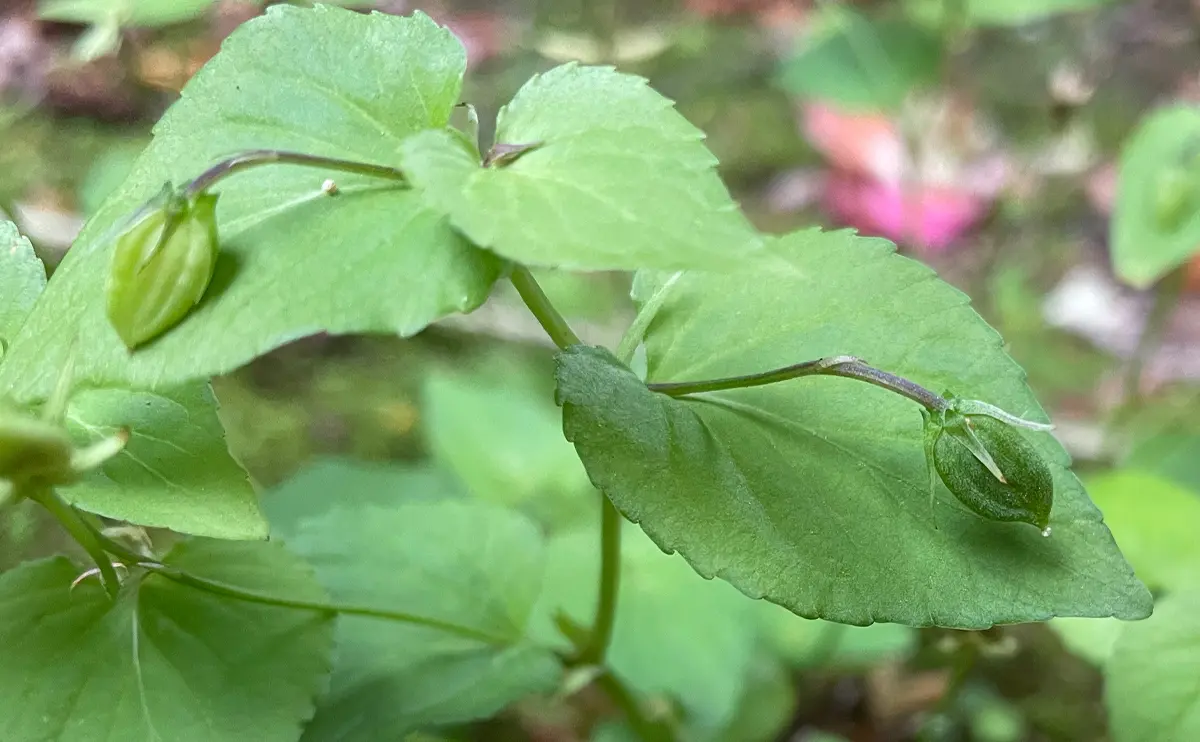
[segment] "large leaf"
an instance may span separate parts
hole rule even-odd
[[[471,310],[485,299],[498,270],[498,261],[468,244],[413,191],[378,179],[282,165],[241,173],[219,184],[222,253],[208,296],[180,326],[131,357],[104,316],[103,291],[115,227],[167,181],[182,182],[233,153],[248,148],[276,148],[395,166],[402,138],[422,129],[444,127],[458,98],[464,64],[464,49],[450,33],[424,16],[364,15],[329,7],[309,9],[273,5],[265,16],[246,23],[226,41],[223,50],[190,81],[181,98],[157,125],[154,140],[128,178],[86,226],[12,347],[10,360],[0,371],[0,385],[12,384],[19,399],[46,395],[73,339],[78,335],[79,380],[111,385],[164,386],[226,372],[292,339],[324,330],[333,333],[375,332],[412,334],[448,313]],[[339,185],[338,195],[326,195],[320,186],[327,176]]]
[[[228,539],[266,539],[269,528],[245,472],[229,453],[217,412],[217,403],[207,383],[194,383],[168,391],[138,392],[121,389],[86,390],[75,394],[68,409],[67,426],[84,444],[115,434],[119,427],[127,427],[132,435],[124,451],[79,483],[61,490],[66,499],[81,509],[142,525],[167,528],[184,533]]]
[[[598,516],[598,499],[572,446],[562,436],[560,415],[554,406],[551,390],[541,390],[515,373],[489,380],[466,374],[438,373],[429,377],[423,388],[423,411],[424,429],[435,458],[453,470],[474,497],[523,509],[541,523],[551,527],[567,525],[589,515]]]
[[[586,270],[733,266],[760,247],[761,241],[730,197],[713,168],[717,161],[702,143],[703,135],[642,79],[601,67],[581,67],[572,62],[531,79],[498,116],[496,142],[509,145],[541,144],[507,165],[482,168],[459,138],[448,132],[428,132],[406,142],[402,150],[406,172],[468,237],[506,257],[528,264]]]
[[[1125,627],[1106,669],[1106,700],[1115,742],[1189,742],[1200,738],[1200,684],[1197,673],[1200,663],[1200,590],[1193,589],[1170,595],[1159,603],[1151,620]]]
[[[409,614],[460,628],[448,628],[344,615],[337,623],[338,657],[330,689],[304,738],[325,741],[395,739],[415,728],[484,718],[525,695],[554,688],[561,667],[551,652],[526,640],[525,627],[541,588],[542,541],[534,525],[521,516],[483,503],[444,501],[332,507],[297,524],[293,533],[282,533],[289,546],[309,559],[337,602]]]
[[[111,602],[93,578],[71,591],[69,586],[80,570],[62,557],[24,565],[0,577],[0,640],[4,647],[4,672],[0,674],[0,737],[7,742],[94,742],[98,740],[168,740],[180,742],[245,739],[286,742],[297,740],[302,722],[312,714],[315,697],[325,684],[332,638],[332,620],[323,614],[242,602],[185,587],[155,575],[138,575],[126,583],[117,601]],[[321,600],[325,597],[306,566],[277,547],[259,543],[234,544],[199,541],[177,546],[165,560],[175,567],[243,589],[302,600]]]
[[[1127,468],[1088,479],[1088,486],[1096,505],[1102,510],[1119,546],[1144,582],[1153,590],[1176,588],[1191,582],[1200,571],[1200,541],[1195,537],[1200,530],[1200,496],[1154,474]]]
[[[1200,111],[1193,106],[1180,105],[1159,110],[1148,115],[1124,146],[1121,156],[1116,205],[1110,232],[1111,251],[1114,269],[1119,277],[1138,288],[1147,287],[1184,263],[1200,249]]]
[[[854,380],[823,376],[678,400],[648,391],[640,379],[602,350],[575,346],[559,356],[559,400],[564,408],[564,424],[595,484],[665,550],[678,551],[702,574],[727,579],[749,595],[780,603],[799,615],[861,625],[876,621],[972,628],[1065,615],[1143,617],[1151,611],[1150,595],[1123,559],[1098,512],[1069,468],[1066,451],[1048,434],[1029,438],[1052,465],[1056,489],[1051,539],[1026,525],[989,522],[963,509],[939,483],[938,507],[931,508],[918,407],[902,397]],[[965,297],[915,262],[894,255],[888,242],[811,231],[799,232],[774,243],[775,264],[731,273],[642,274],[636,284],[650,380],[677,381],[751,373],[827,356],[850,354],[936,390],[948,389],[1032,418],[1044,415],[997,335],[970,308]]]
[[[0,221],[0,358],[4,357],[6,343],[14,337],[46,284],[45,268],[34,252],[31,243],[20,234],[11,222]]]
[[[446,472],[431,466],[419,466],[361,461],[331,457],[316,460],[276,487],[263,499],[263,506],[274,534],[283,535],[296,532],[303,520],[320,515],[337,508],[367,505],[393,505],[405,502],[460,498],[466,496],[459,484]]]
[[[792,58],[783,65],[780,82],[792,93],[800,97],[832,102],[844,107],[870,109],[893,108],[901,104],[912,90],[936,80],[942,56],[942,45],[937,34],[919,26],[901,21],[872,22],[852,11],[839,8],[834,11],[837,23],[832,30],[809,42]]]
[[[713,733],[733,721],[754,656],[757,633],[753,615],[753,604],[727,585],[700,579],[681,558],[666,556],[643,535],[630,527],[623,538],[620,588],[616,621],[606,663],[639,693],[648,696],[664,696],[682,703],[689,725],[698,732]],[[579,625],[588,626],[594,615],[599,574],[599,535],[594,530],[567,534],[553,539],[548,547],[546,589],[543,599],[543,634],[549,634],[548,619],[561,609]]]
[[[1088,479],[1088,486],[1094,502],[1102,510],[1119,546],[1142,580],[1153,590],[1173,590],[1193,584],[1200,571],[1200,541],[1195,537],[1200,528],[1200,497],[1169,480],[1138,469],[1122,469]],[[1112,653],[1115,642],[1127,625],[1111,619],[1056,619],[1049,624],[1060,636],[1069,649],[1097,664],[1103,664]],[[1153,624],[1161,620],[1156,614],[1147,622]]]

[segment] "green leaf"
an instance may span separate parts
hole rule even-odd
[[[40,0],[38,7],[38,16],[43,20],[74,23],[101,24],[113,17],[125,26],[157,27],[184,22],[198,17],[214,4],[216,0]]]
[[[407,613],[427,621],[427,625],[347,616],[338,619],[338,656],[330,691],[307,730],[305,740],[392,740],[411,730],[487,717],[526,695],[553,689],[561,670],[553,653],[525,639],[525,627],[540,590],[543,558],[541,538],[533,524],[517,514],[484,503],[448,501],[339,506],[299,522],[293,534],[284,534],[289,546],[312,562],[323,584],[339,603]]]
[[[5,648],[4,672],[0,674],[0,737],[7,742],[125,740],[168,740],[180,742],[245,739],[285,742],[296,740],[327,677],[333,621],[321,613],[247,603],[185,587],[156,575],[134,575],[113,603],[93,578],[69,589],[80,570],[63,557],[26,564],[0,577],[0,640]],[[320,602],[325,596],[305,565],[276,546],[260,543],[219,543],[193,540],[174,548],[165,561],[177,568],[252,592]]]
[[[1193,493],[1200,494],[1200,431],[1160,431],[1135,442],[1125,462],[1125,466],[1153,473],[1172,481]],[[1172,406],[1174,410],[1180,409]]]
[[[1169,595],[1156,606],[1155,614],[1150,620],[1125,626],[1106,670],[1106,698],[1114,739],[1118,742],[1187,742],[1200,738],[1200,685],[1197,681],[1197,669],[1200,665],[1200,591],[1194,589]]]
[[[751,667],[736,716],[730,724],[715,737],[726,742],[771,742],[780,739],[788,725],[794,718],[798,701],[797,690],[787,669],[777,659],[767,656],[759,656]]]
[[[800,615],[860,625],[874,621],[969,628],[1045,619],[1057,615],[1143,617],[1151,611],[1151,597],[1123,559],[1097,510],[1067,466],[1069,456],[1049,434],[1028,438],[1051,464],[1056,486],[1051,539],[1027,525],[989,522],[963,509],[940,484],[937,507],[931,508],[919,408],[907,399],[859,381],[823,376],[678,400],[648,391],[640,379],[602,350],[577,346],[559,355],[559,400],[564,408],[564,425],[593,481],[629,519],[640,524],[664,550],[680,551],[701,575],[725,578],[751,597],[766,597]],[[771,247],[775,262],[732,273],[639,274],[634,297],[654,315],[644,325],[648,378],[657,382],[709,379],[762,371],[816,358],[850,353],[927,387],[985,401],[1027,418],[1045,419],[1019,368],[1003,352],[1000,339],[968,306],[966,296],[934,278],[927,267],[895,255],[889,242],[808,230],[780,239]]]
[[[1060,14],[1092,10],[1111,4],[1115,0],[1006,0],[1000,3],[993,0],[966,0],[966,17],[971,24],[985,26],[1011,26],[1027,24]]]
[[[890,109],[899,106],[913,89],[935,82],[940,70],[943,52],[940,37],[934,32],[900,20],[872,21],[854,12],[839,7],[834,10],[834,26],[828,31],[811,41],[782,66],[781,83],[790,92],[800,97],[826,101],[853,109]]]
[[[598,518],[598,499],[572,446],[562,436],[560,415],[553,404],[551,390],[541,390],[521,377],[485,378],[479,375],[443,372],[431,375],[424,384],[422,414],[429,445],[436,459],[453,471],[474,497],[523,510],[549,528],[571,524],[590,514]]]
[[[626,528],[623,539],[620,588],[616,623],[606,661],[613,671],[644,696],[666,696],[682,703],[690,726],[701,732],[715,732],[733,720],[754,655],[756,632],[752,614],[753,604],[727,585],[701,580],[681,559],[665,555],[634,528]],[[599,575],[599,535],[596,530],[566,534],[553,539],[548,547],[546,587],[541,610],[541,636],[553,636],[552,617],[561,609],[579,624],[589,626],[594,616]]]
[[[464,497],[459,486],[447,473],[432,467],[370,462],[336,458],[327,458],[314,461],[264,496],[263,505],[274,535],[283,536],[296,533],[302,521],[337,508],[373,505],[389,506],[415,501],[429,501]]]
[[[46,285],[46,275],[44,267],[34,251],[28,239],[20,235],[13,223],[0,220],[0,358],[4,357],[7,342],[14,338]]]
[[[128,427],[132,436],[123,451],[79,483],[62,489],[63,496],[76,507],[105,516],[147,526],[167,528],[183,533],[227,539],[266,539],[268,528],[246,474],[229,453],[217,412],[217,403],[207,383],[196,383],[156,393],[118,389],[86,390],[75,394],[67,411],[67,427],[83,443],[114,435],[120,427]]]
[[[1141,580],[1153,590],[1170,590],[1193,584],[1200,569],[1200,545],[1195,537],[1200,525],[1200,497],[1170,481],[1149,472],[1132,469],[1122,469],[1089,478],[1088,488],[1095,504],[1102,510],[1119,546]],[[1110,657],[1125,624],[1117,621],[1096,619],[1055,619],[1049,623],[1070,650],[1100,666]]]
[[[1160,109],[1148,115],[1124,146],[1121,154],[1116,205],[1110,232],[1113,267],[1120,278],[1138,288],[1148,287],[1185,262],[1200,250],[1200,112],[1195,107],[1179,105]]]
[[[160,387],[227,372],[295,338],[323,331],[338,334],[368,332],[410,335],[449,313],[470,310],[482,303],[498,273],[500,262],[456,235],[443,216],[428,209],[419,193],[379,179],[287,165],[255,168],[219,183],[222,254],[206,298],[176,329],[130,356],[104,317],[103,292],[113,240],[123,221],[169,181],[180,183],[244,148],[274,148],[392,166],[398,165],[397,148],[405,137],[423,129],[445,127],[459,94],[465,58],[460,42],[425,16],[365,15],[329,7],[307,9],[278,5],[236,30],[216,57],[188,83],[181,98],[157,125],[155,137],[127,180],[88,223],[11,349],[11,359],[0,371],[0,386],[11,384],[22,402],[47,395],[64,360],[68,344],[78,332],[78,380],[104,386]],[[326,195],[321,186],[326,177],[336,180],[338,195]]]
[[[853,671],[867,668],[908,655],[915,647],[917,639],[916,632],[908,627],[895,624],[876,624],[869,626],[852,626],[824,621],[801,618],[776,605],[763,602],[760,621],[766,644],[779,656],[797,669],[832,668],[843,671]]]
[[[642,79],[603,67],[584,67],[571,63],[532,78],[498,116],[496,142],[508,145],[540,145],[509,163],[482,168],[459,138],[449,131],[422,133],[402,145],[403,168],[433,204],[448,213],[455,226],[476,243],[524,264],[587,270],[734,266],[760,249],[761,239],[738,209],[715,172],[716,159],[702,144],[703,135]]]
[[[1133,566],[1141,580],[1153,590],[1177,588],[1193,581],[1200,572],[1200,541],[1195,537],[1200,528],[1200,496],[1154,474],[1133,470],[1119,470],[1088,479],[1088,488],[1096,505],[1101,509],[1123,553]]]

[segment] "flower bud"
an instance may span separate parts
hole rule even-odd
[[[1049,427],[1015,418],[997,409],[998,417],[979,410],[995,409],[978,402],[953,400],[949,409],[935,413],[925,413],[925,450],[931,471],[935,471],[950,492],[970,510],[989,520],[1030,523],[1049,535],[1048,523],[1053,502],[1053,475],[1038,450],[1019,433],[1009,419],[1019,421],[1023,427],[1045,428]]]
[[[69,483],[75,476],[72,467],[73,445],[65,430],[55,424],[40,420],[8,407],[0,407],[0,479],[18,486],[31,483],[52,485]]]
[[[154,339],[181,322],[204,295],[214,272],[218,253],[218,237],[215,211],[217,195],[204,193],[188,198],[177,195],[167,190],[162,204],[128,228],[118,239],[114,249],[107,287],[107,314],[111,324],[127,347],[132,350]]]

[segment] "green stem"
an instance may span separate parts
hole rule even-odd
[[[103,548],[123,561],[130,567],[139,567],[178,583],[216,595],[247,602],[284,608],[363,617],[407,623],[436,629],[462,637],[494,645],[506,646],[512,643],[511,638],[497,636],[461,625],[405,612],[355,606],[349,606],[266,595],[195,575],[157,561],[149,560],[115,541],[106,537],[85,525],[93,537]]]
[[[289,164],[320,168],[370,176],[406,183],[406,177],[401,171],[391,167],[286,151],[263,149],[245,151],[231,157],[213,166],[189,183],[185,190],[185,195],[189,197],[194,196],[206,190],[222,179],[241,171],[259,166],[271,164]]]
[[[1161,343],[1186,282],[1186,271],[1181,266],[1168,274],[1155,288],[1152,305],[1133,356],[1130,360],[1124,379],[1124,404],[1135,403],[1140,397],[1140,382],[1146,361]]]
[[[602,496],[601,530],[601,566],[597,608],[588,642],[579,655],[577,662],[582,665],[599,665],[604,662],[614,629],[619,590],[621,566],[621,539],[622,517],[607,496]]]
[[[560,349],[580,344],[580,340],[562,316],[552,304],[527,267],[520,265],[515,265],[510,276],[510,280],[527,306],[555,344]]]
[[[933,413],[948,409],[949,404],[944,398],[913,382],[870,366],[851,356],[837,356],[800,363],[769,371],[753,374],[712,380],[658,383],[648,383],[647,387],[653,391],[676,397],[700,393],[761,386],[807,376],[824,375],[855,379],[883,388],[917,402]]]
[[[633,730],[643,742],[674,742],[676,736],[665,724],[656,723],[646,716],[635,694],[628,688],[608,669],[595,679],[596,685],[621,709]]]
[[[28,494],[29,499],[36,501],[46,509],[84,550],[95,563],[100,575],[102,584],[110,596],[115,598],[121,586],[111,560],[103,542],[103,538],[93,530],[73,507],[64,501],[51,488],[47,487],[32,490]]]

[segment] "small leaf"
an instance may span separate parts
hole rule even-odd
[[[559,355],[559,400],[564,408],[564,425],[595,485],[665,550],[679,551],[701,575],[725,578],[748,595],[767,598],[803,616],[854,624],[882,622],[974,628],[1067,615],[1143,618],[1151,609],[1150,595],[1125,563],[1099,513],[1067,466],[1068,455],[1051,435],[1029,437],[1053,472],[1056,493],[1049,540],[1025,525],[990,522],[949,503],[931,509],[918,406],[905,398],[849,378],[817,377],[677,399],[650,392],[639,378],[601,350],[577,346]],[[638,274],[634,299],[657,307],[643,339],[650,382],[713,379],[774,369],[805,360],[848,354],[933,389],[951,388],[1027,418],[1045,419],[1020,370],[1003,351],[1000,339],[967,304],[964,295],[934,278],[927,267],[895,255],[887,242],[809,230],[782,238],[771,245],[775,263],[722,273]]]
[[[0,221],[0,360],[5,356],[5,345],[14,338],[46,284],[46,275],[44,267],[36,255],[28,239],[20,235],[12,222]],[[0,395],[4,387],[0,385]]]
[[[217,404],[207,383],[195,383],[185,387],[154,393],[115,389],[82,391],[73,396],[67,415],[67,427],[83,442],[95,442],[127,426],[132,436],[123,451],[79,483],[62,489],[62,495],[79,509],[145,526],[168,528],[183,533],[227,539],[266,539],[268,528],[246,474],[229,454],[216,412]]]
[[[1200,528],[1200,496],[1154,474],[1125,468],[1088,479],[1089,489],[1096,504],[1101,508],[1119,546],[1140,577],[1152,590],[1173,589],[1191,583],[1200,571],[1200,541],[1195,537]]]
[[[73,590],[69,587],[80,570],[63,557],[29,563],[0,576],[0,642],[5,647],[4,672],[0,674],[0,738],[13,742],[44,740],[79,742],[116,739],[191,742],[243,739],[282,742],[296,740],[325,681],[332,641],[332,618],[318,613],[247,603],[185,587],[156,575],[135,575],[112,603],[94,580],[86,580]],[[194,542],[178,545],[165,560],[177,568],[247,590],[295,599],[321,601],[325,596],[304,564],[272,544]]]
[[[737,713],[733,721],[714,738],[723,742],[773,742],[785,736],[784,732],[795,717],[798,703],[798,695],[796,685],[786,667],[777,659],[761,653],[751,666]]]
[[[1200,665],[1200,590],[1193,588],[1169,595],[1155,606],[1155,615],[1146,621],[1126,626],[1116,644],[1105,673],[1105,695],[1115,742],[1187,742],[1200,738],[1200,686],[1197,682],[1197,669]]]
[[[431,375],[424,384],[422,412],[431,453],[459,477],[471,494],[483,500],[521,509],[549,528],[567,525],[589,515],[598,516],[598,498],[572,446],[562,436],[560,415],[554,406],[551,389],[542,390],[518,376],[498,379],[464,374],[439,373]]]
[[[525,627],[541,587],[542,543],[536,528],[521,516],[483,503],[481,502],[398,502],[393,505],[341,505],[304,520],[281,534],[291,548],[307,557],[337,602],[409,614],[461,628],[457,631],[413,623],[345,616],[338,619],[338,655],[330,690],[306,732],[305,740],[392,740],[413,729],[485,718],[526,695],[553,690],[562,669],[550,651],[533,645],[525,636]]]
[[[204,14],[217,0],[39,0],[38,13],[40,19],[59,22],[99,24],[114,16],[129,26],[154,27],[170,25],[190,20]]]
[[[303,520],[320,515],[337,508],[370,505],[391,506],[411,502],[462,498],[466,495],[448,473],[428,466],[408,466],[390,463],[379,463],[337,458],[326,458],[315,460],[264,496],[263,505],[274,535],[295,533]]]
[[[734,266],[761,248],[761,241],[714,172],[715,159],[702,143],[703,134],[673,109],[672,103],[648,87],[645,80],[603,67],[582,67],[571,63],[530,79],[498,116],[496,143],[504,145],[538,145],[505,165],[482,168],[459,137],[449,132],[428,132],[407,140],[402,144],[403,167],[433,205],[449,214],[455,226],[475,242],[513,260],[532,265],[589,270]]]
[[[900,20],[875,22],[837,5],[830,19],[832,28],[810,41],[782,67],[781,83],[790,92],[800,97],[830,102],[851,109],[881,110],[898,107],[913,89],[936,82],[944,51],[937,33]]]
[[[1148,287],[1185,262],[1200,249],[1200,112],[1195,107],[1179,105],[1163,108],[1148,114],[1123,147],[1118,178],[1117,201],[1111,227],[1112,258],[1114,270],[1120,278],[1138,288]]]
[[[756,633],[752,614],[753,604],[727,585],[702,580],[679,558],[665,555],[637,530],[627,527],[623,540],[619,607],[607,661],[612,670],[643,696],[666,696],[682,703],[690,727],[701,733],[717,731],[734,719],[754,654]],[[599,569],[599,534],[594,530],[565,534],[552,540],[548,548],[546,586],[540,611],[543,637],[554,636],[547,619],[556,610],[565,610],[571,618],[588,626],[594,615]],[[703,651],[697,652],[697,641],[703,645]]]
[[[104,285],[116,228],[168,182],[181,184],[241,150],[271,148],[389,166],[399,165],[397,150],[404,138],[421,130],[445,128],[458,99],[465,60],[463,48],[451,33],[424,16],[366,15],[326,6],[309,9],[275,4],[262,16],[240,26],[211,61],[195,75],[155,129],[155,136],[127,179],[87,223],[31,317],[11,345],[9,361],[0,368],[0,389],[9,386],[18,402],[35,401],[47,395],[76,335],[80,384],[158,389],[224,373],[296,338],[321,332],[411,335],[450,313],[470,311],[484,301],[501,268],[497,258],[469,244],[411,188],[377,178],[289,165],[258,167],[218,183],[222,252],[208,293],[183,324],[131,357],[104,315]],[[321,188],[326,178],[335,180],[337,196]]]

